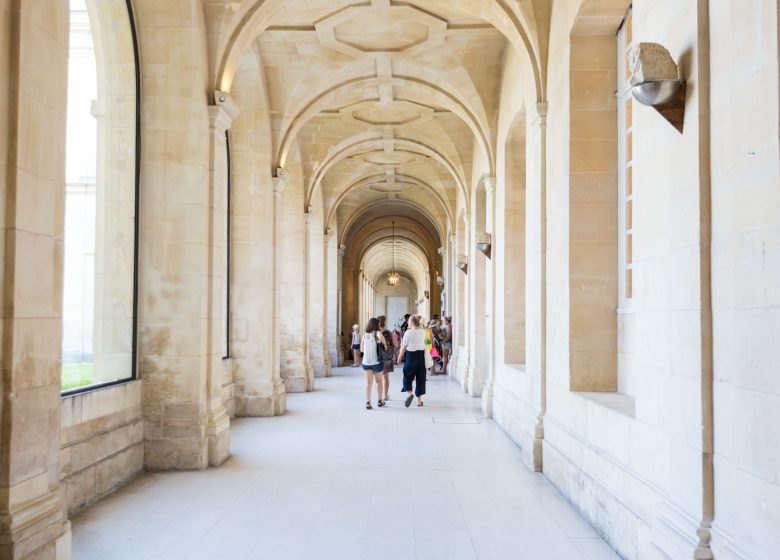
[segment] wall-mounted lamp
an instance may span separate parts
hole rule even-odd
[[[459,255],[456,262],[455,266],[461,271],[465,274],[468,274],[468,257],[465,255]]]
[[[442,288],[443,288],[445,283],[445,279],[441,276],[437,276],[436,282],[439,287]]]
[[[492,246],[491,239],[491,233],[481,232],[477,233],[476,240],[476,248],[483,253],[484,253],[487,258],[491,258],[491,250]]]
[[[653,107],[673,126],[682,134],[685,109],[685,81],[680,78],[679,69],[667,49],[660,44],[643,42],[633,46],[630,53],[630,68],[632,75],[630,79],[632,96],[641,104]]]

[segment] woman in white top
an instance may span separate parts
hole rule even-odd
[[[353,356],[353,362],[352,367],[359,367],[360,363],[359,364],[360,341],[359,325],[355,323],[352,327],[352,334],[351,349]]]
[[[386,403],[382,400],[383,386],[382,374],[384,367],[384,363],[379,360],[377,345],[382,344],[386,350],[386,343],[379,329],[379,321],[375,318],[371,318],[368,323],[360,344],[360,350],[363,354],[362,367],[366,374],[366,409],[372,409],[371,400],[371,391],[374,380],[376,380],[378,397],[378,406],[383,407]]]
[[[398,359],[399,365],[404,359],[403,378],[403,389],[408,395],[405,401],[405,406],[409,407],[416,393],[419,407],[424,405],[422,398],[426,391],[426,373],[425,354],[426,350],[425,341],[425,331],[420,328],[421,320],[420,315],[415,315],[409,318],[409,327],[404,334]],[[412,385],[413,380],[415,384],[415,390],[413,394]]]

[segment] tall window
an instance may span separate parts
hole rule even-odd
[[[231,206],[232,172],[231,143],[230,131],[225,132],[227,176],[225,195],[225,219],[224,224],[225,246],[225,257],[224,272],[225,278],[223,294],[223,341],[222,354],[224,360],[230,357],[230,324],[231,320],[230,299],[231,269]]]
[[[65,393],[135,378],[136,265],[137,261],[138,93],[137,52],[130,0],[70,0],[70,39],[66,151],[66,186],[64,240],[63,344],[62,389]]]
[[[617,36],[618,78],[618,143],[619,149],[618,160],[620,201],[619,199],[620,257],[620,300],[621,306],[629,305],[634,295],[634,257],[633,253],[634,235],[634,222],[633,218],[634,200],[633,175],[633,112],[632,108],[633,98],[630,92],[630,76],[628,52],[632,42],[632,17],[630,7]]]

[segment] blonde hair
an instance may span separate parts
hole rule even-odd
[[[409,320],[414,326],[419,328],[421,325],[421,316],[419,315],[412,315]]]

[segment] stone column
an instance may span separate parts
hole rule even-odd
[[[487,267],[486,258],[475,246],[477,232],[485,232],[486,220],[486,194],[478,188],[471,202],[472,206],[469,246],[468,247],[471,257],[469,261],[469,297],[471,312],[469,351],[470,357],[470,375],[467,390],[474,397],[481,397],[487,373],[488,364],[487,359],[487,342],[485,329],[486,311],[486,288],[485,284]]]
[[[538,411],[537,419],[534,431],[534,441],[532,453],[531,461],[535,471],[542,472],[543,464],[544,418],[546,411],[547,314],[547,182],[547,115],[548,103],[536,103],[537,117],[531,128],[537,128],[534,135],[538,134],[538,165],[539,173],[538,182],[540,186],[540,244],[539,248],[540,270],[540,276],[538,280],[539,314],[538,322],[539,334],[537,361],[538,382],[539,392],[533,395],[534,404]],[[530,367],[528,371],[534,376],[534,368]],[[532,366],[527,356],[527,365]]]
[[[225,325],[224,292],[226,288],[226,222],[229,210],[226,205],[228,176],[226,132],[239,112],[237,104],[225,92],[215,92],[216,105],[209,106],[209,221],[208,284],[207,306],[208,310],[206,397],[208,455],[209,465],[219,465],[229,457],[229,432],[230,422],[223,404],[222,395],[222,345]]]
[[[469,274],[474,274],[470,256],[473,252],[469,246],[470,234],[470,227],[471,221],[470,216],[468,213],[463,216],[463,234],[458,246],[468,258],[469,267],[464,278],[462,280],[462,292],[459,296],[459,300],[463,306],[459,309],[460,319],[460,328],[463,333],[463,348],[465,352],[463,356],[459,356],[459,360],[463,361],[463,372],[461,382],[464,392],[468,392],[468,389],[473,369],[470,350],[472,337],[471,326],[473,322],[472,311],[473,307],[470,302],[470,285]]]
[[[271,396],[271,414],[276,415],[283,414],[286,410],[286,389],[281,377],[280,350],[281,352],[280,337],[281,307],[280,273],[282,262],[281,240],[282,236],[282,195],[289,179],[287,171],[280,168],[273,179],[274,198],[273,203],[273,273],[272,277],[273,291],[272,351],[273,359],[272,363]]]
[[[339,333],[344,332],[346,336],[350,336],[351,330],[344,325],[343,309],[344,293],[344,289],[343,282],[345,277],[344,272],[344,259],[346,252],[346,245],[341,244],[338,246],[337,259],[337,276],[336,280],[337,290],[337,324]],[[339,359],[338,364],[341,366],[346,365],[351,356],[344,356],[344,340],[340,339],[337,346]]]
[[[485,283],[486,295],[486,310],[485,327],[487,346],[486,350],[488,354],[487,362],[488,366],[485,383],[482,395],[482,410],[485,417],[491,418],[493,414],[493,406],[496,359],[496,346],[495,335],[496,331],[495,318],[496,313],[495,270],[495,225],[496,221],[495,212],[495,195],[496,181],[495,177],[483,177],[486,194],[486,211],[487,215],[486,226],[486,231],[491,234],[492,256],[487,263]]]
[[[306,390],[311,392],[314,388],[314,377],[325,377],[324,365],[325,359],[323,352],[324,298],[324,278],[322,274],[323,266],[321,260],[324,255],[319,242],[319,235],[322,230],[317,226],[315,208],[310,206],[305,215],[304,247],[305,251],[304,274],[304,331],[305,335],[304,346],[304,366],[306,385]]]
[[[66,79],[68,64],[68,2],[33,3],[0,1],[0,56],[4,62],[0,78],[0,198],[4,208],[0,215],[0,256],[4,260],[0,276],[2,295],[2,375],[0,379],[0,559],[66,560],[70,558],[70,530],[60,479],[60,414],[64,203],[65,189],[64,164],[65,155]]]
[[[330,342],[332,335],[338,340],[338,336],[333,334],[331,327],[331,312],[332,296],[330,292],[331,283],[330,280],[332,266],[330,260],[330,246],[334,233],[334,229],[328,228],[324,231],[323,240],[323,273],[322,277],[323,283],[322,347],[323,359],[323,377],[331,377],[331,371]]]

